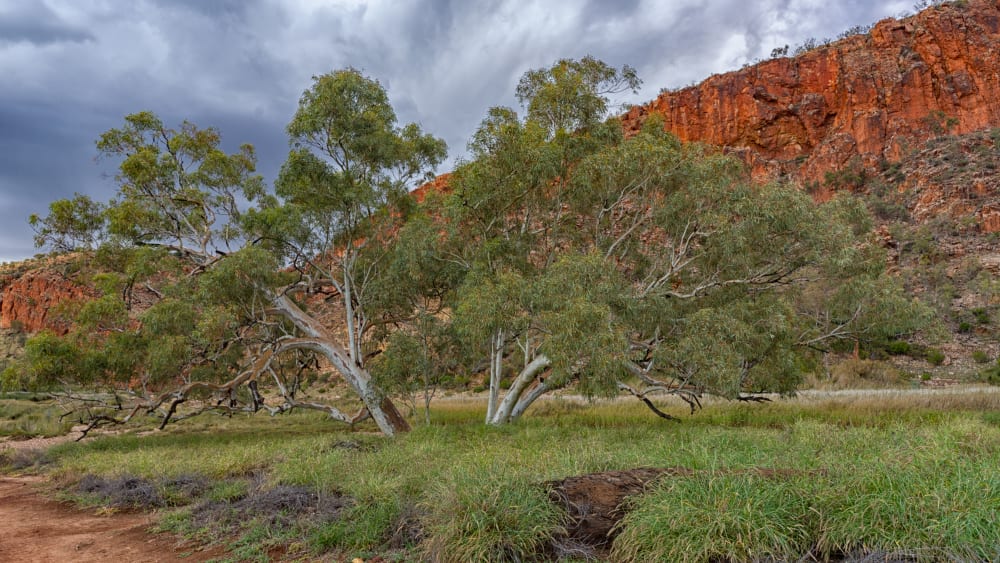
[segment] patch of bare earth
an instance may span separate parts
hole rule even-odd
[[[179,546],[172,537],[152,535],[147,530],[153,523],[154,517],[149,514],[122,514],[100,515],[45,498],[37,489],[45,480],[40,477],[0,477],[0,520],[3,524],[3,532],[0,536],[0,561],[16,561],[21,563],[64,562],[70,561],[84,563],[114,561],[142,563],[149,562],[183,562],[204,561],[221,556],[223,550],[197,551],[190,547]]]

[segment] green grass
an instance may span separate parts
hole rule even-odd
[[[751,473],[727,473],[712,472],[697,476],[667,480],[654,491],[636,500],[634,508],[621,523],[622,534],[616,540],[614,547],[616,561],[691,561],[728,560],[740,561],[773,559],[778,560],[794,560],[809,551],[814,541],[817,515],[811,511],[808,492],[814,487],[808,478],[770,478]]]
[[[420,425],[397,439],[384,439],[366,425],[352,430],[308,413],[275,418],[204,418],[180,423],[161,433],[107,437],[54,447],[55,471],[67,481],[84,474],[131,475],[154,479],[198,473],[222,481],[208,492],[220,501],[244,494],[238,480],[266,474],[266,486],[297,485],[354,499],[339,519],[289,531],[251,523],[234,545],[242,557],[267,558],[264,551],[244,551],[262,536],[268,546],[291,543],[314,554],[330,552],[345,558],[390,552],[403,559],[514,561],[538,558],[548,540],[565,526],[564,516],[547,499],[544,482],[584,473],[640,467],[685,467],[695,471],[690,477],[670,477],[634,502],[613,546],[614,559],[697,561],[760,558],[794,559],[812,550],[822,556],[857,550],[904,551],[924,560],[995,560],[1000,558],[1000,531],[993,522],[1000,511],[1000,392],[803,399],[762,405],[711,404],[679,425],[659,420],[638,404],[618,402],[583,407],[570,400],[549,400],[515,426],[489,429],[482,424],[482,405],[476,402],[441,402],[434,409],[432,426]],[[183,531],[184,512],[170,516],[172,529]],[[760,468],[796,470],[775,476],[749,470]],[[417,536],[407,535],[407,526],[419,528]]]
[[[15,437],[47,437],[61,435],[69,431],[73,424],[73,420],[59,420],[60,415],[65,411],[51,402],[41,402],[24,399],[0,399],[0,437],[6,436]]]

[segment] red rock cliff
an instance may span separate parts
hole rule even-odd
[[[626,130],[635,130],[650,113],[662,114],[666,128],[685,141],[698,141],[728,147],[747,161],[757,179],[787,175],[803,181],[822,180],[825,172],[839,169],[858,156],[866,166],[873,166],[882,159],[894,161],[930,135],[945,129],[952,133],[965,133],[1000,124],[1000,0],[971,0],[927,9],[902,21],[887,19],[876,24],[869,34],[853,36],[795,57],[774,59],[737,71],[713,76],[696,86],[663,94],[648,104],[632,109],[625,117]]]
[[[43,329],[49,329],[59,334],[65,334],[71,325],[60,315],[61,308],[70,303],[95,297],[95,291],[74,282],[51,267],[43,266],[19,271],[11,271],[0,274],[0,328],[19,328],[29,333],[33,333]]]

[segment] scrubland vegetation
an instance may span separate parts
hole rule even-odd
[[[482,426],[480,400],[450,400],[434,404],[431,425],[418,425],[404,436],[390,440],[372,433],[375,427],[333,428],[318,414],[302,413],[270,420],[245,416],[191,419],[150,435],[106,436],[52,448],[45,459],[70,496],[88,504],[161,510],[160,528],[207,542],[232,542],[231,556],[238,560],[266,560],[270,557],[383,557],[387,560],[508,561],[594,556],[619,561],[706,561],[795,560],[809,553],[818,558],[881,553],[912,561],[987,561],[1000,556],[1000,533],[994,523],[1000,507],[1000,392],[980,389],[971,391],[810,396],[769,404],[708,404],[700,414],[677,423],[650,417],[641,405],[618,401],[593,405],[557,398],[537,404],[535,415],[509,427]],[[689,474],[664,476],[640,496],[631,498],[609,551],[587,550],[566,540],[567,512],[549,498],[546,483],[574,475],[640,467],[684,468]]]

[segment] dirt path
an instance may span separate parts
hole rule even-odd
[[[0,521],[2,528],[0,535],[0,560],[23,563],[64,562],[92,563],[112,561],[125,562],[189,562],[202,561],[222,555],[214,550],[209,552],[195,551],[191,547],[178,549],[175,539],[165,535],[157,536],[145,531],[154,522],[150,514],[118,514],[102,516],[45,498],[36,490],[45,480],[39,477],[0,477]]]

